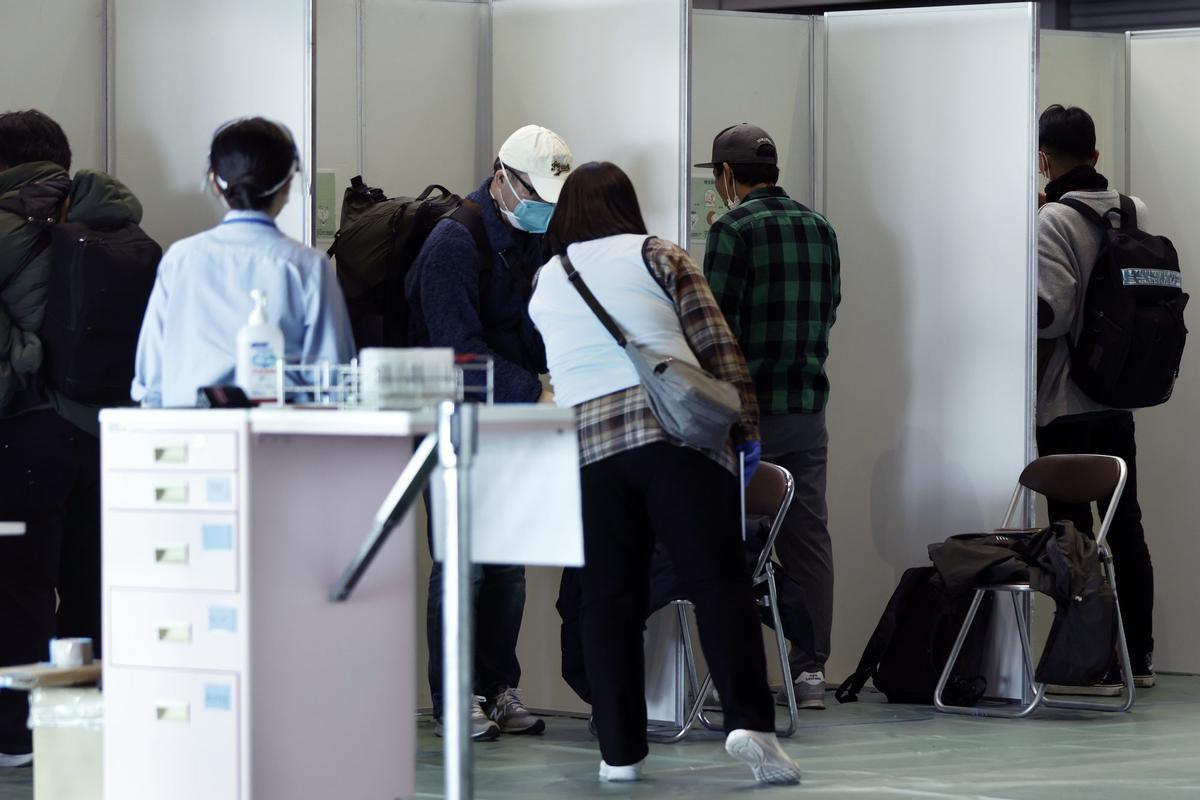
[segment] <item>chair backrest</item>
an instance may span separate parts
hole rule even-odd
[[[759,465],[745,491],[745,510],[748,515],[769,517],[771,523],[766,543],[759,557],[754,573],[756,577],[760,574],[773,551],[775,540],[794,495],[794,479],[787,469],[772,463],[763,461]]]
[[[1061,454],[1040,457],[1029,464],[1020,476],[1020,485],[1054,500],[1071,503],[1079,503],[1106,500],[1112,495],[1121,480],[1124,470],[1123,462],[1114,456],[1079,454]]]
[[[1108,507],[1096,536],[1097,544],[1103,546],[1115,515],[1127,479],[1127,466],[1123,459],[1115,456],[1088,454],[1059,454],[1039,457],[1023,470],[1005,518],[1005,526],[1010,522],[1018,508],[1018,501],[1023,489],[1041,494],[1049,499],[1070,503],[1086,503],[1108,500]]]

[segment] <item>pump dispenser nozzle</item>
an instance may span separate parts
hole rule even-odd
[[[254,325],[261,325],[266,323],[266,293],[259,289],[251,289],[250,296],[255,305],[249,319],[249,324]]]

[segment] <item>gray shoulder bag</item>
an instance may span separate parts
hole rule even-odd
[[[654,353],[628,341],[617,324],[595,297],[564,252],[560,257],[565,272],[571,284],[630,359],[637,373],[650,409],[668,436],[700,449],[719,452],[724,449],[729,439],[731,426],[741,417],[741,402],[739,392],[732,383],[715,378],[703,369],[672,357]]]

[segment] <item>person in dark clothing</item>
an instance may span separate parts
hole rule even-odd
[[[493,172],[467,199],[479,210],[493,258],[487,280],[482,280],[477,246],[469,230],[457,220],[443,219],[431,232],[408,275],[405,290],[410,312],[409,339],[414,346],[451,347],[458,354],[491,356],[494,367],[494,397],[497,402],[547,402],[553,399],[539,378],[546,370],[544,346],[527,313],[534,271],[542,264],[541,240],[573,160],[569,148],[557,133],[531,124],[513,133],[500,148]],[[526,600],[524,566],[484,565],[474,567],[475,616],[475,701],[471,730],[474,740],[495,739],[500,733],[523,734],[543,732],[544,721],[527,712],[518,692],[521,668],[515,652]],[[428,589],[427,631],[429,652],[428,675],[438,736],[442,730],[442,565],[434,563]]]
[[[99,408],[74,402],[44,379],[42,347],[38,334],[45,314],[51,259],[46,230],[28,219],[67,221],[93,226],[138,223],[143,209],[129,190],[110,176],[86,170],[70,179],[71,153],[66,136],[56,122],[36,110],[0,114],[0,288],[0,520],[22,534],[0,535],[0,666],[45,661],[50,637],[90,636],[100,654],[100,579]],[[0,767],[21,766],[32,759],[26,696],[0,691]],[[29,213],[22,215],[12,209],[18,203]]]
[[[1039,155],[1041,172],[1049,181],[1045,192],[1047,201],[1038,212],[1038,320],[1039,354],[1045,357],[1037,388],[1037,441],[1039,454],[1090,453],[1118,456],[1127,463],[1128,476],[1107,541],[1119,585],[1121,617],[1125,628],[1136,687],[1151,688],[1155,681],[1152,660],[1153,569],[1138,504],[1134,414],[1127,410],[1110,408],[1091,399],[1070,377],[1070,343],[1078,338],[1083,325],[1083,305],[1089,279],[1101,249],[1102,232],[1079,212],[1057,201],[1065,197],[1083,202],[1101,213],[1119,205],[1118,193],[1108,188],[1108,180],[1094,169],[1099,157],[1093,119],[1081,108],[1048,107],[1040,118]],[[1049,503],[1050,520],[1071,520],[1081,532],[1095,530],[1090,504]],[[1116,696],[1122,689],[1122,675],[1115,665],[1099,683],[1089,687],[1052,687],[1066,693]],[[1139,229],[1146,230],[1147,209],[1139,199],[1133,198]],[[1100,512],[1107,512],[1107,503],[1101,503]]]

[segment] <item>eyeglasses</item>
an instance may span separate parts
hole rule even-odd
[[[501,163],[501,165],[506,175],[511,178],[515,178],[518,183],[527,190],[532,197],[537,197],[539,196],[535,188],[528,182],[523,179],[517,171],[512,169]]]

